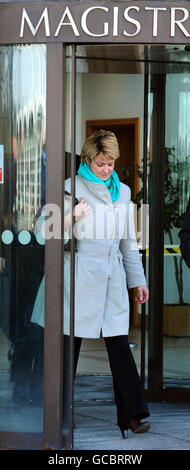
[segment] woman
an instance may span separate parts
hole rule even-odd
[[[119,156],[119,149],[117,140],[114,134],[109,131],[99,130],[88,138],[82,149],[81,156],[81,162],[76,180],[76,198],[80,201],[75,208],[75,215],[74,234],[77,240],[77,252],[75,256],[75,373],[77,365],[82,338],[93,338],[104,337],[110,363],[113,380],[115,398],[117,409],[117,422],[123,437],[127,438],[127,432],[129,428],[135,433],[147,432],[150,427],[149,423],[140,421],[150,415],[144,400],[137,369],[128,342],[129,314],[129,301],[126,280],[129,288],[137,288],[136,302],[142,304],[148,300],[148,291],[141,261],[136,241],[130,200],[130,190],[128,186],[120,182],[114,169],[115,161]],[[64,268],[64,334],[69,336],[70,286],[70,254],[65,251]],[[71,222],[71,215],[69,206],[65,203],[65,240],[68,240]],[[39,302],[37,301],[34,310],[33,321],[39,322]],[[65,184],[65,190],[71,193],[71,179],[66,179]]]

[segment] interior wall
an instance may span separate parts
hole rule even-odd
[[[81,132],[81,143],[85,142],[86,132],[86,122],[87,120],[120,118],[141,117],[141,130],[140,153],[142,158],[143,140],[143,123],[144,101],[144,74],[135,75],[131,74],[127,75],[123,74],[110,74],[84,73],[82,76],[82,109]]]
[[[77,91],[76,102],[76,151],[79,155],[86,136],[86,120],[121,118],[141,117],[141,125],[140,148],[142,158],[143,142],[143,124],[144,102],[144,78],[143,74],[135,75],[131,74],[127,75],[123,74],[108,74],[86,73],[77,73],[76,86]],[[70,153],[71,143],[70,118],[70,73],[67,71],[66,78],[66,151]]]

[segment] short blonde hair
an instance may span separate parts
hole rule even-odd
[[[102,153],[107,156],[114,160],[115,160],[120,157],[119,149],[119,145],[116,137],[114,133],[110,131],[102,130],[103,129],[100,130],[95,132],[87,138],[87,139],[85,143],[82,148],[81,153],[80,160],[81,158],[81,162],[83,165],[87,156],[91,161],[100,153]]]

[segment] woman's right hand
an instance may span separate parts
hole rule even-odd
[[[74,213],[76,221],[78,221],[84,217],[90,214],[92,211],[91,207],[86,200],[85,200],[83,196],[80,200],[80,202],[75,206]]]

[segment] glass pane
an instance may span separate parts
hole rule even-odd
[[[110,45],[89,45],[87,46],[77,46],[76,51],[77,62],[76,97],[76,141],[77,163],[78,167],[81,149],[88,135],[98,129],[106,129],[114,132],[119,142],[120,150],[120,157],[116,162],[115,168],[121,181],[129,185],[131,189],[133,203],[142,186],[142,179],[138,177],[138,172],[143,166],[143,148],[144,88],[144,46]],[[111,374],[107,353],[104,341],[101,337],[97,339],[83,339],[78,365],[77,374]],[[133,353],[140,373],[141,353],[141,309],[134,300],[132,288],[129,292],[130,298],[130,333],[129,338]]]
[[[42,207],[45,202],[45,151],[46,119],[46,47],[42,45],[17,45],[19,46],[0,47],[0,116],[1,120],[0,133],[0,222],[1,226],[0,279],[0,430],[7,431],[41,432],[43,428],[43,312],[43,284],[40,292],[41,310],[34,307],[40,284],[44,276],[44,237],[38,238],[42,220]]]
[[[170,46],[149,46],[149,53],[149,81],[148,139],[149,145],[149,159],[150,179],[154,169],[159,167],[156,158],[164,162],[164,218],[163,222],[164,230],[164,294],[163,317],[163,386],[181,386],[190,387],[190,379],[187,356],[190,345],[190,325],[189,321],[190,305],[189,284],[190,272],[181,256],[179,235],[190,193],[189,169],[190,165],[190,142],[189,137],[190,121],[189,117],[190,91],[190,79],[189,52],[188,47],[184,46],[174,45]],[[150,183],[150,192],[149,196],[150,210],[152,212],[152,199],[156,197],[162,199],[157,186],[155,195],[155,188]],[[150,354],[154,355],[155,364],[158,358],[158,353],[154,345],[156,338],[150,335],[149,344],[151,345]],[[151,311],[151,324],[156,325],[155,312]],[[156,384],[156,374],[160,375],[162,371],[154,371],[153,378]],[[161,334],[161,326],[157,324],[159,331],[153,331],[157,336]],[[159,266],[155,266],[155,271],[159,273]],[[162,351],[160,350],[159,354],[162,359]],[[154,226],[149,229],[155,230]]]
[[[166,76],[166,135],[165,144],[166,148],[165,163],[165,190],[164,253],[164,371],[164,383],[167,387],[172,385],[190,387],[190,376],[188,364],[188,353],[190,346],[190,294],[189,290],[190,276],[190,271],[183,259],[179,247],[180,242],[179,235],[179,231],[182,226],[184,215],[190,194],[190,118],[189,114],[190,96],[190,65],[181,66],[180,71],[176,72],[171,70]],[[187,62],[189,53],[184,51],[183,57]]]

